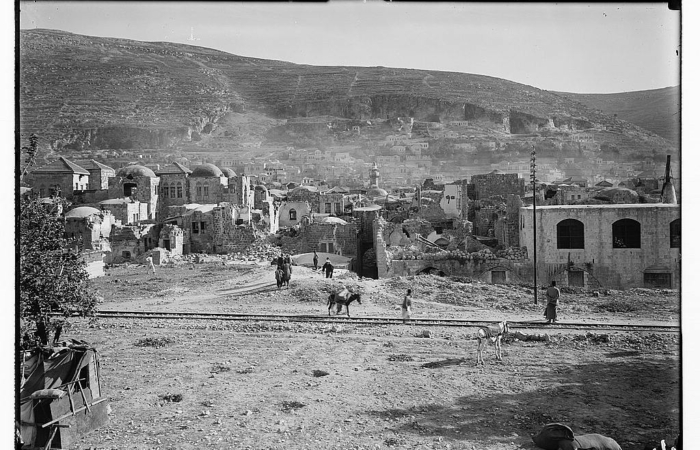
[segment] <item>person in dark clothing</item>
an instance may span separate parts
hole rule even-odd
[[[331,262],[329,258],[327,258],[325,263],[322,268],[326,275],[326,278],[332,278],[334,267]]]
[[[547,305],[545,312],[545,317],[548,324],[550,324],[557,321],[557,309],[559,301],[560,294],[560,290],[556,286],[556,282],[552,280],[551,286],[547,288],[546,295],[548,300]]]
[[[317,270],[318,268],[318,256],[315,250],[314,249],[314,253],[313,260],[314,270]]]

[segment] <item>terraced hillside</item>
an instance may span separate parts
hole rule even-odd
[[[659,89],[611,94],[588,94],[562,93],[557,94],[576,100],[590,108],[599,110],[605,114],[612,115],[616,114],[622,119],[659,135],[675,143],[680,143],[680,86]]]
[[[83,36],[54,30],[23,30],[20,34],[20,112],[22,134],[37,133],[55,149],[108,148],[160,148],[175,147],[236,123],[231,117],[251,114],[266,119],[272,127],[280,119],[326,115],[356,119],[413,117],[417,120],[469,120],[514,134],[535,132],[542,127],[566,129],[603,129],[611,127],[633,135],[640,148],[673,149],[668,141],[628,123],[596,111],[568,98],[532,87],[492,77],[470,74],[377,67],[319,67],[239,56],[196,46]]]

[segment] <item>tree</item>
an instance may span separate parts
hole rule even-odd
[[[36,344],[47,345],[49,333],[54,332],[56,341],[63,325],[70,315],[91,316],[97,303],[97,296],[90,286],[85,262],[78,251],[70,249],[71,241],[64,237],[64,221],[56,212],[63,201],[57,198],[54,204],[41,203],[35,198],[24,198],[20,204],[19,245],[20,264],[19,271],[20,317],[20,345],[25,348]],[[34,328],[34,336],[29,332]]]

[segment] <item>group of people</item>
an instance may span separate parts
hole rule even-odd
[[[284,285],[289,286],[289,281],[291,280],[292,270],[292,266],[291,255],[287,254],[288,255],[280,255],[277,259],[277,267],[275,272],[275,276],[277,283],[277,287],[280,288]]]

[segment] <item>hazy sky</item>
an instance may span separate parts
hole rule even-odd
[[[453,71],[494,76],[550,90],[586,93],[606,93],[660,88],[679,84],[680,13],[668,10],[667,3],[556,4],[552,3],[421,3],[336,1],[324,4],[209,2],[20,2],[20,28],[48,28],[95,36],[126,38],[145,41],[165,41],[194,44],[240,55],[315,65],[380,66]],[[196,41],[188,41],[193,28]]]

